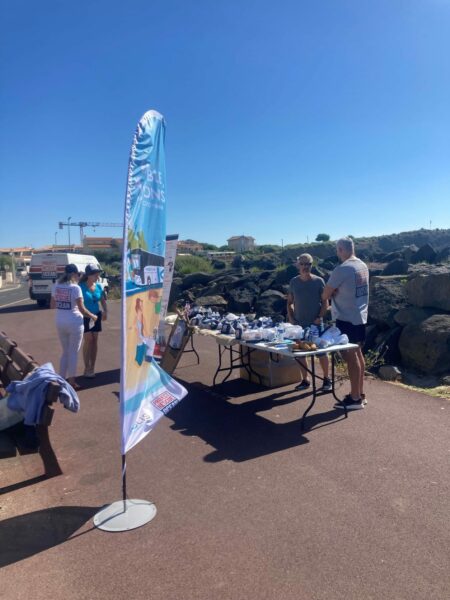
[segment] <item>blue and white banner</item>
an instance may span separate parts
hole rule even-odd
[[[157,421],[186,395],[187,391],[159,367],[153,357],[160,318],[164,277],[166,226],[166,197],[165,156],[164,152],[165,122],[163,116],[156,111],[150,110],[139,121],[134,137],[130,155],[125,206],[122,295],[122,341],[121,386],[122,454],[127,452],[142,439],[153,428]]]

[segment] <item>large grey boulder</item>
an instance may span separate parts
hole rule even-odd
[[[408,246],[404,246],[402,249],[402,253],[405,260],[409,263],[413,262],[413,259],[419,248],[415,245],[413,244]]]
[[[446,273],[431,273],[428,275],[419,274],[409,279],[406,285],[406,296],[409,303],[415,306],[422,307],[427,307],[439,309],[443,311],[450,311],[450,271]]]
[[[196,304],[200,306],[206,307],[210,307],[216,309],[222,310],[227,306],[227,302],[222,296],[218,295],[212,296],[201,296],[196,299]]]
[[[409,264],[405,259],[397,258],[387,264],[383,270],[382,275],[386,276],[408,274]]]
[[[420,247],[418,251],[414,255],[411,262],[417,263],[420,262],[424,262],[433,263],[436,258],[436,252],[431,245],[427,243]]]
[[[369,313],[369,320],[383,328],[392,328],[396,326],[394,318],[395,314],[406,304],[405,287],[404,281],[398,277],[378,277],[373,277],[370,282]]]
[[[434,315],[437,311],[433,309],[426,308],[422,308],[411,306],[407,306],[402,308],[394,315],[394,319],[397,324],[401,326],[405,326],[413,323],[417,323],[422,321]]]
[[[255,310],[256,314],[265,316],[282,315],[286,315],[286,296],[280,292],[273,290],[267,290],[260,295],[256,302]]]
[[[253,284],[252,286],[235,288],[228,291],[226,295],[228,302],[228,310],[234,313],[248,313],[252,311],[255,304],[255,300],[258,295],[258,289]]]
[[[408,368],[430,375],[439,375],[448,373],[450,366],[450,315],[445,315],[441,314],[432,316],[419,323],[410,324],[405,326],[400,336],[399,347],[403,364]]]
[[[293,265],[289,265],[289,266],[276,272],[274,280],[274,284],[278,285],[289,284],[290,280],[299,274],[298,269]]]
[[[443,263],[450,262],[450,246],[447,246],[439,251],[436,256],[436,263]]]
[[[183,289],[188,289],[193,287],[196,285],[206,285],[210,283],[216,276],[213,274],[201,272],[193,273],[186,275],[183,279]]]

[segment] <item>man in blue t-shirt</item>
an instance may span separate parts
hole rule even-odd
[[[366,403],[365,396],[363,389],[364,383],[365,363],[362,348],[365,338],[365,326],[367,322],[369,291],[369,272],[366,264],[355,256],[353,239],[346,237],[337,241],[337,255],[341,263],[333,271],[324,289],[322,297],[325,301],[331,300],[332,315],[336,322],[336,326],[349,337],[349,342],[358,344],[358,349],[348,350],[342,353],[347,364],[351,388],[350,394],[334,406],[341,409],[345,407],[350,410],[362,409]]]

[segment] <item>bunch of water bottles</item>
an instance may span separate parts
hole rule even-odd
[[[237,339],[254,342],[260,341],[277,342],[282,343],[286,340],[302,340],[315,343],[320,348],[325,348],[332,345],[348,343],[348,338],[334,325],[325,327],[322,318],[319,325],[313,324],[305,328],[280,321],[276,322],[270,317],[263,317],[248,319],[243,313],[239,316],[233,313],[220,314],[210,308],[186,304],[184,311],[185,315],[190,324],[202,329],[214,330],[226,335],[233,336]]]

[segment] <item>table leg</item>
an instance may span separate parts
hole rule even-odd
[[[313,392],[311,402],[303,414],[301,421],[301,430],[305,429],[304,428],[304,424],[305,418],[314,405],[316,400],[317,393],[316,392],[316,384],[315,363],[315,357],[313,354],[311,357],[311,369],[310,373],[311,373]]]
[[[199,366],[200,362],[200,358],[199,355],[196,350],[194,346],[194,337],[192,333],[190,336],[190,344],[191,348],[183,351],[186,354],[192,352],[194,353],[197,359],[197,363]]]
[[[337,396],[335,390],[335,352],[331,353],[331,359],[332,389],[332,394],[334,398],[337,402],[341,402],[341,401]],[[345,405],[344,406],[344,413],[346,419],[348,416],[348,411]]]

